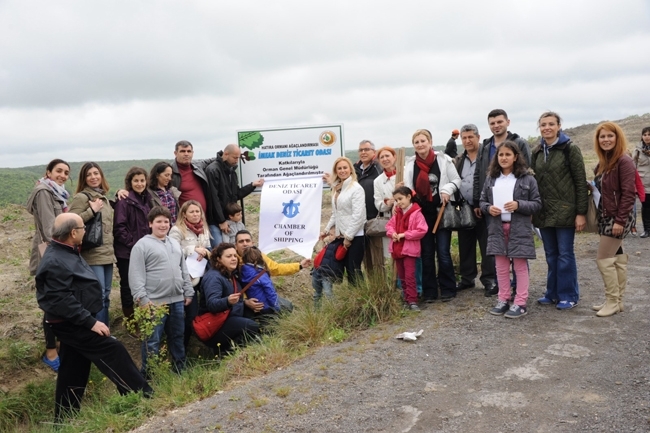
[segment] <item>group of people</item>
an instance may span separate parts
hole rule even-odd
[[[332,214],[320,238],[333,240],[318,257],[312,280],[317,303],[323,295],[332,296],[332,285],[346,274],[352,284],[360,277],[362,262],[366,269],[381,273],[387,257],[394,259],[405,302],[411,310],[419,310],[418,302],[450,301],[461,290],[473,288],[478,274],[476,251],[477,243],[481,253],[480,280],[487,296],[498,295],[496,304],[489,313],[516,319],[527,314],[529,277],[527,259],[535,259],[534,228],[539,229],[548,265],[545,294],[537,302],[564,310],[576,307],[580,298],[574,244],[575,233],[585,229],[589,203],[593,196],[601,198],[595,204],[600,238],[597,264],[605,286],[606,302],[593,307],[599,317],[609,316],[623,310],[627,256],[621,249],[622,240],[629,232],[634,222],[635,196],[641,198],[644,230],[642,237],[650,237],[650,205],[645,200],[645,188],[650,188],[650,127],[643,130],[642,139],[632,159],[623,130],[613,122],[600,123],[594,134],[594,148],[599,160],[594,172],[594,182],[588,183],[581,150],[562,132],[560,115],[549,111],[539,117],[540,143],[531,148],[527,141],[508,130],[510,121],[504,109],[494,109],[486,117],[492,136],[481,142],[477,125],[468,124],[453,132],[450,142],[460,136],[464,150],[452,159],[446,152],[454,150],[449,142],[445,152],[435,152],[430,131],[418,129],[411,138],[416,155],[406,160],[402,182],[396,183],[396,151],[389,146],[376,150],[372,141],[364,140],[359,144],[359,162],[354,164],[346,157],[338,158],[324,178],[332,187]],[[460,196],[474,209],[475,227],[459,230],[460,282],[456,277],[450,251],[452,230],[442,227],[433,232],[441,206]],[[364,233],[364,224],[379,215],[390,218],[386,226],[386,236],[369,236]],[[383,254],[376,254],[379,242],[383,242]]]
[[[290,275],[312,264],[309,258],[298,263],[278,264],[256,248],[242,221],[242,207],[236,202],[263,183],[262,179],[240,188],[235,171],[240,148],[230,144],[212,160],[192,162],[193,148],[188,141],[176,143],[174,163],[159,162],[149,171],[135,166],[126,173],[124,186],[112,200],[107,195],[109,187],[101,167],[92,161],[82,165],[74,196],[64,188],[70,174],[70,164],[57,158],[47,165],[44,177],[38,181],[27,203],[28,211],[33,214],[36,228],[30,261],[30,273],[35,276],[38,304],[44,312],[43,326],[47,348],[42,360],[57,373],[56,417],[77,409],[87,382],[91,362],[99,366],[123,393],[132,390],[152,391],[146,381],[149,377],[148,358],[158,353],[165,335],[174,368],[178,373],[185,368],[187,347],[192,335],[192,321],[200,314],[229,311],[228,318],[220,329],[203,342],[220,356],[257,333],[270,316],[292,304],[278,296],[269,275]],[[152,334],[142,344],[142,365],[138,370],[123,345],[110,337],[109,307],[114,262],[119,271],[121,307],[125,318],[133,318],[135,307],[150,311],[164,305],[164,311]],[[97,245],[89,246],[86,228],[101,235]],[[196,260],[199,264],[188,271],[188,260]],[[241,287],[252,282],[243,297]]]
[[[477,270],[476,244],[481,251],[480,280],[487,296],[499,295],[490,313],[516,319],[527,314],[528,260],[535,258],[533,226],[540,230],[548,267],[545,295],[537,302],[563,310],[575,307],[580,299],[573,236],[585,228],[591,194],[600,198],[597,204],[599,243],[597,265],[603,277],[606,301],[593,307],[599,316],[609,316],[623,310],[627,257],[620,246],[633,225],[635,196],[642,198],[643,237],[650,237],[650,208],[642,187],[650,188],[650,128],[645,128],[633,158],[628,154],[626,137],[619,126],[609,121],[598,125],[593,144],[599,160],[593,184],[588,184],[581,152],[562,131],[560,115],[544,112],[538,120],[542,141],[531,150],[527,142],[508,130],[510,122],[504,109],[491,110],[486,120],[493,135],[481,142],[477,126],[467,123],[458,132],[464,150],[454,158],[434,150],[430,131],[419,128],[411,138],[416,155],[406,160],[402,182],[397,182],[396,151],[388,146],[377,150],[370,140],[360,142],[358,163],[344,157],[336,159],[330,176],[332,213],[321,236],[332,240],[316,258],[312,275],[316,301],[333,294],[332,286],[346,274],[352,284],[364,277],[360,269],[383,271],[388,257],[394,259],[407,306],[419,311],[418,302],[451,301],[459,290],[475,287]],[[46,352],[42,360],[57,372],[56,417],[78,408],[92,361],[117,385],[120,392],[143,390],[149,396],[147,358],[157,353],[165,333],[176,372],[185,368],[185,351],[192,334],[192,320],[199,314],[230,312],[222,326],[203,342],[220,355],[257,334],[270,316],[292,305],[275,293],[271,276],[294,274],[311,266],[311,259],[279,265],[255,247],[250,233],[244,228],[239,200],[263,184],[263,178],[241,188],[235,171],[241,151],[230,144],[213,159],[193,161],[193,144],[183,141],[176,143],[174,163],[159,162],[149,171],[134,166],[126,175],[124,187],[109,201],[109,186],[100,166],[92,161],[82,165],[74,196],[65,189],[71,166],[60,158],[50,162],[26,204],[36,223],[29,271],[35,276],[38,304],[43,309]],[[110,336],[109,306],[114,261],[119,271],[121,307],[125,317],[132,317],[135,309],[166,305],[162,320],[142,346],[142,366],[139,370],[122,345]],[[440,226],[433,232],[440,209],[454,197],[462,197],[474,211],[475,227],[459,231],[460,281],[456,277],[451,255],[451,230]],[[86,225],[101,223],[102,242],[93,248],[83,248]],[[385,236],[366,236],[365,222],[381,216],[388,219]],[[191,275],[186,260],[205,262],[203,274]]]

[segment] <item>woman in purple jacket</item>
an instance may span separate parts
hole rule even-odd
[[[114,238],[114,251],[117,261],[117,265],[120,277],[120,293],[122,309],[125,318],[131,318],[133,314],[133,300],[128,280],[130,257],[131,251],[136,242],[150,232],[147,216],[153,205],[151,196],[147,189],[147,172],[141,167],[132,167],[128,172],[125,178],[125,188],[128,192],[128,196],[115,204],[113,232]]]

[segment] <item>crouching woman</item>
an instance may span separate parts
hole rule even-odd
[[[263,308],[263,304],[259,303],[252,299],[246,299],[242,296],[238,270],[239,259],[234,244],[222,243],[212,251],[210,259],[210,268],[205,274],[201,283],[202,296],[200,298],[199,315],[209,312],[218,313],[229,311],[228,316],[223,324],[212,337],[204,341],[207,346],[213,349],[216,355],[222,355],[229,352],[236,345],[243,345],[247,339],[259,333],[259,326],[255,321],[246,317]],[[244,313],[248,309],[252,311]]]

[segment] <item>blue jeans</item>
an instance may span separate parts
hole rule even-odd
[[[110,296],[112,284],[113,264],[107,265],[91,265],[90,267],[95,274],[102,287],[103,309],[96,315],[96,319],[110,327],[109,318]]]
[[[179,372],[184,369],[186,360],[184,344],[184,302],[180,301],[168,305],[169,307],[169,313],[162,318],[162,322],[155,327],[153,333],[148,340],[144,341],[141,346],[142,364],[142,372],[144,377],[147,377],[146,372],[147,355],[159,355],[161,341],[164,333],[166,334],[169,353],[171,354],[175,371]]]
[[[440,287],[441,297],[455,296],[456,292],[456,284],[454,268],[450,252],[452,231],[446,229],[438,228],[436,234],[432,234],[432,230],[435,225],[436,214],[424,215],[428,226],[427,234],[421,240],[422,276],[422,297],[426,300],[438,299],[438,284]],[[438,264],[438,272],[436,276],[436,253]]]
[[[575,231],[574,227],[562,228],[549,227],[551,228],[540,228],[548,267],[547,277],[546,298],[559,301],[578,302],[579,298],[579,288],[577,276],[577,266],[574,251],[574,243]]]
[[[210,240],[211,244],[211,248],[213,249],[221,243],[223,238],[222,233],[218,225],[208,225],[209,229],[212,239]]]

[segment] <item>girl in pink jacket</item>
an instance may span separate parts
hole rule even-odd
[[[416,272],[416,260],[421,254],[420,240],[425,236],[428,229],[425,219],[418,204],[412,202],[412,191],[407,187],[403,186],[393,190],[393,196],[396,205],[394,214],[386,226],[386,234],[390,239],[389,250],[396,264],[398,274],[402,283],[404,298],[410,309],[414,311],[420,311],[417,305]]]

